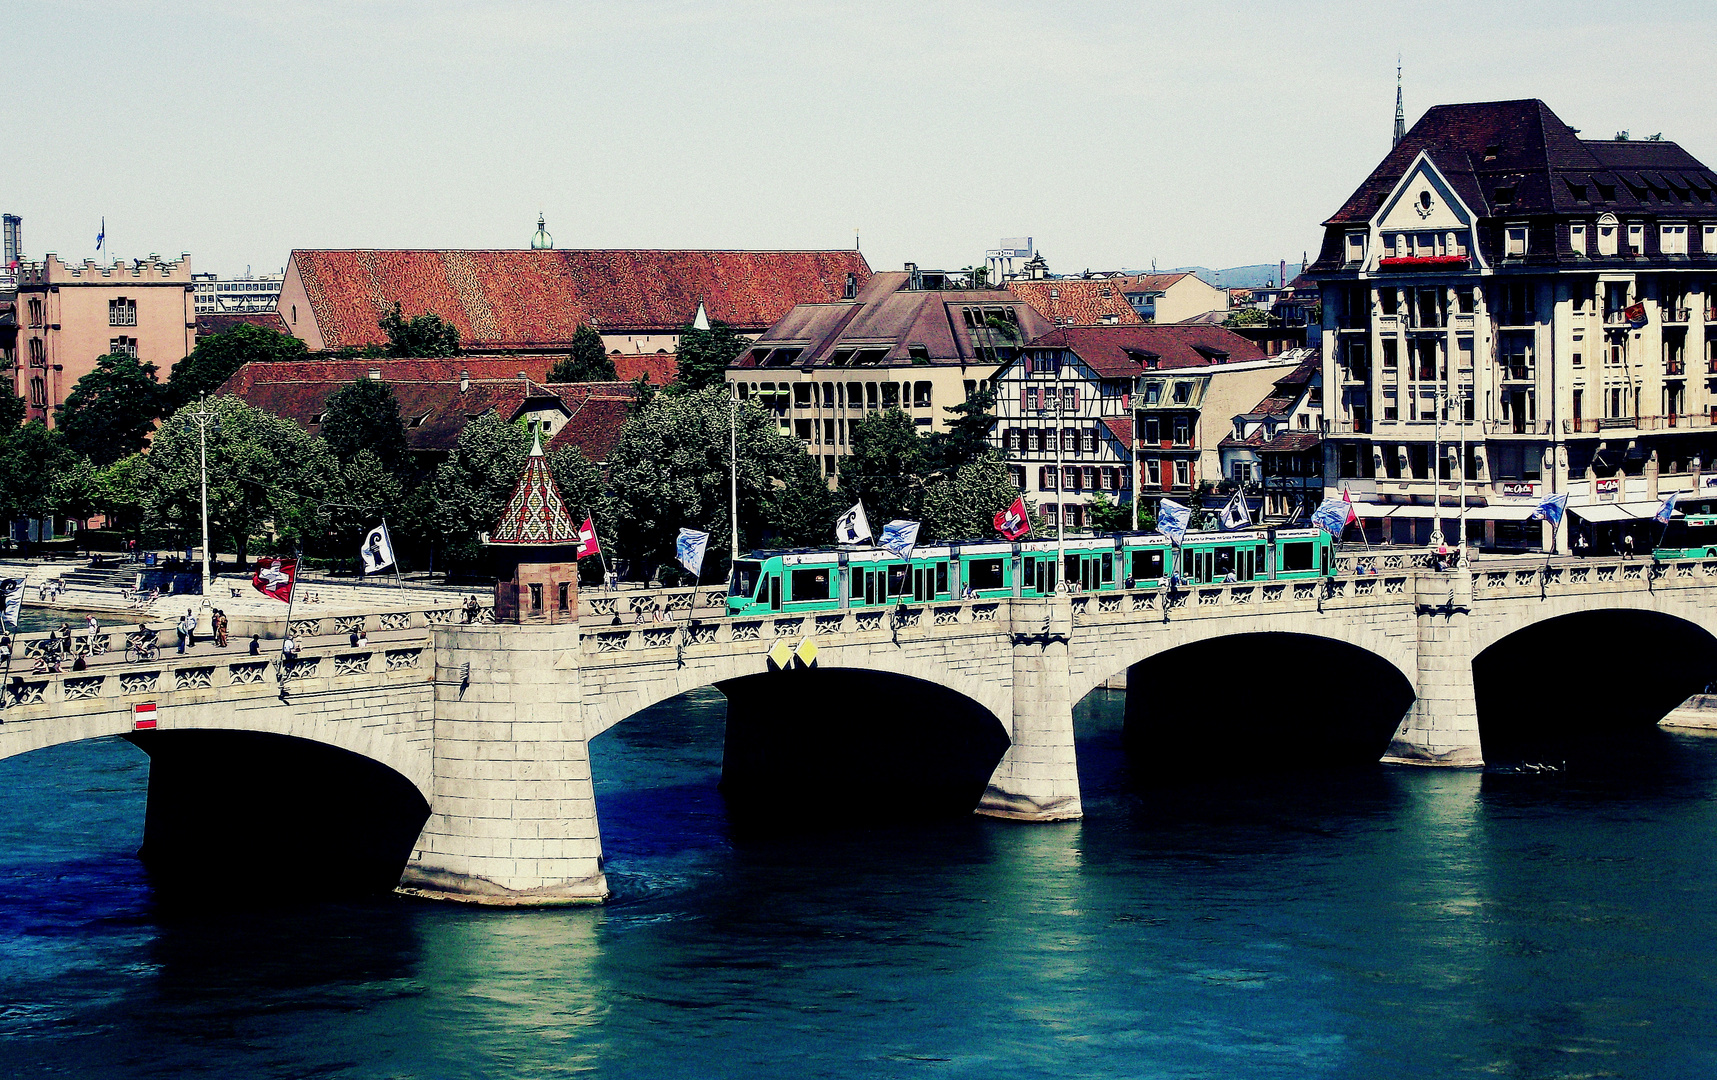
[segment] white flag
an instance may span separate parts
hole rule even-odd
[[[686,570],[697,576],[701,576],[701,568],[709,536],[708,532],[703,532],[682,528],[679,532],[676,543],[676,558]]]
[[[24,578],[9,578],[0,581],[0,612],[5,620],[15,628],[19,620],[24,590]]]
[[[1249,527],[1251,523],[1249,511],[1243,492],[1237,490],[1219,516],[1219,527],[1224,530],[1233,530]]]
[[[835,532],[838,544],[856,544],[873,540],[872,533],[861,501],[837,520]]]
[[[385,522],[368,531],[360,550],[364,574],[374,574],[395,564],[395,558],[387,528]]]
[[[881,546],[902,559],[910,559],[915,545],[920,526],[920,522],[904,520],[894,520],[885,525],[879,542]]]

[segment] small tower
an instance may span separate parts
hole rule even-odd
[[[1397,78],[1397,94],[1392,147],[1399,144],[1402,140],[1406,132],[1404,121],[1404,113],[1401,76],[1401,61],[1398,55]]]
[[[552,237],[545,229],[545,218],[540,213],[537,230],[531,239],[530,246],[531,250],[544,250],[553,249],[554,245]]]
[[[519,480],[488,543],[497,582],[495,588],[495,618],[498,623],[523,624],[576,623],[579,532],[548,469],[538,435]]]

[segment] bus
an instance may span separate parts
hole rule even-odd
[[[1056,593],[1062,582],[1081,592],[1108,592],[1134,588],[1158,588],[1175,575],[1184,584],[1311,579],[1329,575],[1333,562],[1332,537],[1322,528],[1263,528],[1228,532],[1187,532],[1178,548],[1161,534],[1140,532],[1065,539],[1059,560],[1053,538],[1016,542],[979,540],[936,543],[916,547],[908,560],[881,548],[855,547],[754,552],[734,563],[727,601],[728,615],[793,614],[957,600],[963,598],[1045,597]]]

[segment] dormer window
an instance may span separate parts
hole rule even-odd
[[[1583,256],[1587,255],[1587,226],[1583,223],[1570,224],[1569,231],[1571,250],[1578,255]]]
[[[1643,247],[1644,227],[1643,223],[1634,222],[1627,225],[1627,235],[1628,255],[1643,255]]]
[[[1566,186],[1572,199],[1577,203],[1584,204],[1588,202],[1587,191],[1586,185],[1582,184],[1577,184],[1571,181],[1565,181]]]
[[[1665,223],[1660,225],[1660,253],[1666,255],[1684,255],[1688,254],[1687,233],[1687,225],[1679,223]]]
[[[1505,257],[1524,257],[1527,252],[1527,227],[1523,225],[1507,226],[1505,232]]]
[[[1486,161],[1495,161],[1500,152],[1500,144],[1492,144],[1484,147],[1483,158]]]
[[[1515,194],[1515,188],[1511,186],[1500,187],[1495,190],[1495,202],[1499,205],[1510,205],[1514,202]]]
[[[1605,214],[1598,220],[1597,228],[1598,251],[1600,255],[1613,256],[1618,253],[1618,235],[1619,225],[1615,216],[1611,214]]]
[[[1347,234],[1346,249],[1346,263],[1355,264],[1363,262],[1365,257],[1366,235],[1360,232]]]

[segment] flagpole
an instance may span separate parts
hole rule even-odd
[[[1066,592],[1064,575],[1065,567],[1064,531],[1064,522],[1067,506],[1062,500],[1065,481],[1065,475],[1063,463],[1065,414],[1061,378],[1062,363],[1058,356],[1055,369],[1056,427],[1054,433],[1056,448],[1055,490],[1057,498],[1057,558],[1055,574],[1058,585],[1055,591]]]
[[[279,680],[283,686],[287,679],[285,648],[287,641],[291,640],[292,633],[291,626],[291,617],[296,595],[296,588],[299,583],[301,568],[300,560],[294,558],[294,569],[291,576],[288,595],[288,605],[282,642],[282,651],[280,663],[280,676]]]
[[[396,579],[396,585],[403,593],[403,582],[401,577],[400,564],[397,551],[393,549],[391,532],[386,529],[385,515],[381,520],[381,524],[388,541],[389,553],[392,558]]]
[[[730,546],[730,580],[739,555],[739,535],[737,515],[737,387],[730,384]]]
[[[599,560],[603,573],[603,583],[606,588],[608,570],[607,570],[605,554],[598,539],[597,544],[597,552],[599,556]],[[587,505],[586,510],[586,518],[592,522],[593,539],[596,539],[594,535],[595,528],[593,515]]]

